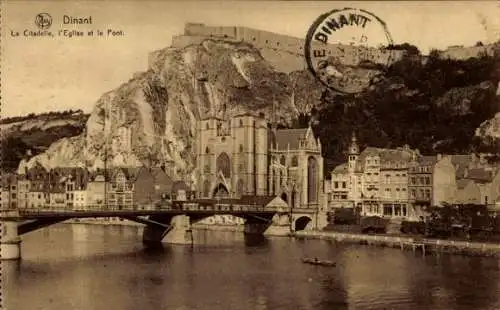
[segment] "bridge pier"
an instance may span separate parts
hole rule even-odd
[[[183,215],[178,215],[172,216],[166,215],[168,216],[154,216],[149,218],[150,221],[157,222],[154,224],[145,222],[147,226],[144,228],[143,235],[143,243],[147,246],[159,246],[162,242],[174,244],[193,244],[193,238],[189,216]]]
[[[0,260],[19,260],[21,257],[21,239],[18,233],[18,222],[14,221],[10,221],[2,220],[0,225],[1,225],[0,253]]]
[[[193,235],[189,216],[185,215],[177,215],[173,216],[171,222],[172,228],[166,235],[164,239],[166,243],[175,244],[183,244],[192,245],[194,241],[193,239]]]

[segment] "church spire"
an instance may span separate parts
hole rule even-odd
[[[349,147],[349,155],[358,155],[359,153],[359,147],[358,145],[356,136],[354,130],[352,133],[350,146]]]

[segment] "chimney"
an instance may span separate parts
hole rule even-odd
[[[442,154],[437,154],[437,159],[438,161],[442,159]]]
[[[464,178],[467,178],[468,176],[468,170],[470,170],[466,167],[464,170]]]

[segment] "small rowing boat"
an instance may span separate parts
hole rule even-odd
[[[336,263],[332,261],[324,260],[320,260],[316,258],[303,258],[302,261],[304,263],[316,265],[326,266],[335,267],[336,265]]]

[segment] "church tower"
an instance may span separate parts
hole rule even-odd
[[[348,170],[349,174],[353,173],[355,170],[356,166],[356,162],[358,158],[359,154],[359,147],[357,141],[357,139],[354,132],[352,133],[351,142],[348,151]]]
[[[358,187],[357,186],[357,179],[355,173],[356,165],[359,155],[359,148],[355,134],[353,132],[350,145],[348,151],[348,160],[347,164],[348,178],[348,182],[347,186],[348,190],[348,199],[354,200],[358,197],[357,192]]]

